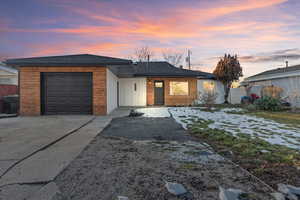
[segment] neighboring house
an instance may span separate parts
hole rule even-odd
[[[208,73],[177,68],[166,62],[145,62],[133,63],[129,60],[85,54],[77,55],[57,56],[19,59],[11,59],[6,61],[7,64],[15,66],[19,68],[20,78],[20,115],[60,114],[84,114],[105,115],[109,113],[119,106],[140,106],[165,105],[169,106],[188,105],[192,104],[197,100],[199,92],[203,92],[203,88],[208,84],[213,85],[215,90],[218,85],[212,74]]]
[[[285,99],[290,102],[293,106],[300,107],[300,65],[295,65],[297,66],[292,66],[284,68],[280,68],[266,71],[250,77],[246,78],[241,84],[247,87],[251,87],[250,92],[251,93],[255,93],[259,95],[260,97],[261,93],[261,89],[267,86],[273,86],[279,88],[282,92],[281,97]]]
[[[3,110],[3,97],[9,95],[17,94],[18,92],[18,71],[15,69],[8,66],[3,63],[0,62],[0,114]]]
[[[18,85],[18,70],[8,66],[1,62],[0,63],[0,85]]]

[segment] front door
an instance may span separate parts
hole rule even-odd
[[[155,81],[154,84],[154,104],[157,105],[164,105],[164,81]]]

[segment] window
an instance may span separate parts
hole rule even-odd
[[[204,90],[208,92],[211,91],[215,90],[215,82],[211,81],[205,81],[204,80],[203,85]]]
[[[170,95],[188,95],[189,93],[188,82],[172,82],[174,81],[170,82]]]
[[[155,87],[158,88],[162,88],[163,86],[163,82],[155,82]]]

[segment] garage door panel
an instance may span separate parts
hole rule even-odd
[[[42,105],[44,114],[92,114],[92,77],[92,73],[83,73],[72,72],[68,73],[42,73],[42,85],[44,89],[43,94],[43,99]]]

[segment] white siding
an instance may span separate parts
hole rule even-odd
[[[108,114],[118,107],[117,102],[117,87],[118,79],[108,68],[107,70],[107,114]]]
[[[246,96],[247,96],[246,90],[245,87],[241,87],[239,88],[231,88],[230,91],[229,95],[228,100],[231,104],[240,104],[241,102],[241,97]]]
[[[18,75],[17,73],[13,73],[5,71],[0,69],[0,84],[14,85],[18,85]]]
[[[223,84],[219,81],[208,79],[199,79],[201,80],[197,80],[197,84],[198,96],[202,94],[205,90],[203,86],[204,86],[204,82],[213,82],[215,85],[215,89],[214,87],[215,92],[219,95],[218,96],[216,100],[216,103],[219,104],[225,103],[224,102],[224,88]]]
[[[283,89],[282,98],[284,98],[290,102],[293,106],[300,107],[300,76],[293,76],[295,77],[290,77],[275,79],[269,80],[267,85],[264,81],[258,81],[253,83],[256,85],[269,86],[273,85],[274,86],[279,87]],[[298,95],[298,99],[297,97]]]
[[[120,106],[146,106],[146,78],[120,78],[119,81],[119,102]],[[136,92],[134,86],[136,83]]]

